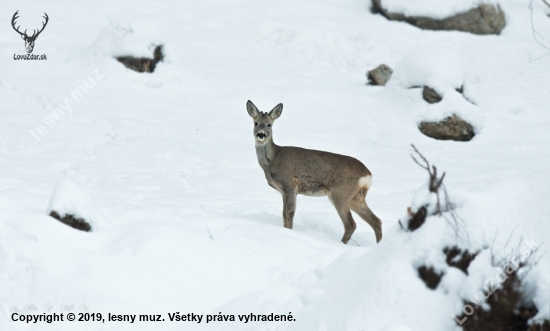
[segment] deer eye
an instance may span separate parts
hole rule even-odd
[[[255,126],[258,126],[258,124],[259,123],[255,122]]]
[[[269,127],[271,127],[271,124],[266,125]]]

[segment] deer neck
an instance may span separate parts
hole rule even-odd
[[[256,144],[256,152],[259,164],[264,170],[268,168],[271,161],[273,161],[279,152],[281,148],[274,143],[272,139],[269,139],[269,141],[262,145]]]

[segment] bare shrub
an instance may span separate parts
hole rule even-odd
[[[462,325],[463,331],[500,331],[504,330],[511,331],[523,331],[527,330],[532,331],[544,330],[550,326],[549,321],[542,321],[542,324],[534,324],[529,326],[529,320],[537,314],[538,310],[530,298],[532,294],[527,288],[524,283],[525,278],[528,274],[539,261],[535,257],[538,248],[531,249],[527,255],[524,251],[520,252],[519,244],[512,252],[503,258],[497,259],[491,248],[492,265],[501,268],[505,271],[507,277],[498,286],[494,286],[482,295],[486,298],[486,303],[490,308],[486,310],[480,307],[474,310],[472,314],[468,316],[463,314],[459,319],[467,318]],[[464,300],[465,305],[471,302]]]
[[[412,153],[411,156],[415,163],[427,171],[429,176],[428,189],[430,193],[434,193],[436,196],[436,204],[430,209],[430,205],[426,204],[422,206],[415,211],[409,206],[407,210],[409,217],[407,224],[407,230],[414,231],[420,227],[425,221],[426,217],[433,215],[442,216],[451,226],[457,236],[461,233],[468,234],[462,230],[463,221],[459,218],[455,211],[455,206],[450,199],[443,181],[445,177],[445,171],[440,177],[438,174],[438,170],[435,165],[431,165],[427,159],[423,156],[413,144],[411,145],[420,161]],[[404,228],[400,221],[400,226]]]

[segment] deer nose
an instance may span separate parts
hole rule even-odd
[[[267,136],[266,135],[264,132],[259,132],[257,135],[258,138],[262,140],[263,139]]]

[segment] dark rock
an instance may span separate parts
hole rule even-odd
[[[475,134],[472,125],[471,125],[454,114],[453,116],[447,118],[440,122],[421,122],[418,129],[426,136],[439,140],[469,141],[475,136]]]
[[[455,267],[463,271],[468,276],[468,272],[467,270],[471,262],[474,260],[478,253],[471,253],[467,251],[463,251],[455,246],[450,248],[446,247],[443,251],[446,256],[446,261],[449,266]]]
[[[416,213],[412,213],[411,209],[409,208],[408,207],[408,212],[410,216],[409,222],[407,227],[410,232],[414,231],[423,225],[426,219],[427,215],[427,210],[426,206],[421,206]]]
[[[138,72],[148,72],[150,73],[154,71],[157,63],[163,60],[164,56],[162,52],[162,45],[155,47],[153,54],[153,58],[139,58],[128,56],[116,57],[117,60],[122,63],[128,68]]]
[[[449,266],[455,267],[459,269],[468,274],[467,269],[472,260],[477,256],[477,253],[472,254],[466,251],[464,252],[457,247],[447,248],[443,251],[446,256],[446,261]],[[436,289],[442,278],[444,273],[436,272],[434,268],[430,267],[422,266],[417,269],[419,277],[423,280],[427,287],[431,289]]]
[[[434,89],[424,85],[422,95],[424,100],[431,104],[437,103],[441,101],[443,99],[442,98]]]
[[[390,67],[384,64],[382,64],[367,73],[368,82],[370,85],[374,85],[385,86],[386,84],[390,79],[392,75],[393,71]]]
[[[81,218],[77,218],[73,215],[69,214],[65,214],[62,218],[57,211],[51,211],[50,216],[58,220],[67,225],[79,230],[89,232],[91,231],[91,225]]]
[[[434,89],[428,86],[424,86],[423,89],[422,96],[424,100],[431,104],[437,103],[441,101],[444,97],[440,95]],[[459,88],[455,89],[458,93],[462,94],[464,98],[471,103],[473,103],[465,97],[464,97],[463,92],[463,85]]]
[[[506,21],[504,13],[499,5],[487,4],[482,4],[477,7],[465,12],[461,13],[442,19],[435,19],[427,17],[417,16],[406,16],[402,14],[388,12],[381,4],[381,0],[372,0],[373,3],[388,19],[396,21],[403,21],[423,29],[430,30],[454,30],[468,32],[481,35],[494,34],[499,34],[506,25]]]
[[[418,268],[418,272],[419,276],[424,282],[428,288],[432,289],[436,289],[441,280],[443,276],[443,274],[441,273],[437,273],[433,267],[430,267],[422,266]]]

